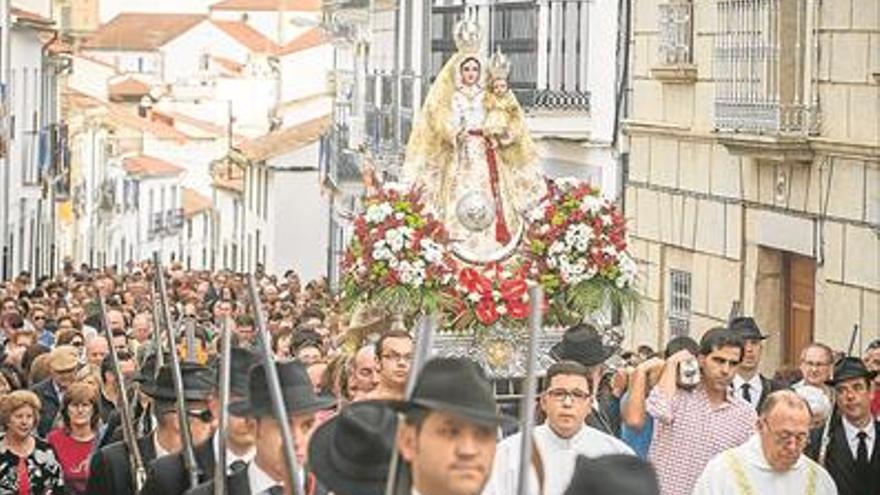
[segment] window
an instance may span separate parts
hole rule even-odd
[[[816,106],[819,98],[816,85],[818,61],[815,45],[817,1],[809,0],[717,0],[718,34],[715,39],[714,60],[716,85],[715,106],[715,126],[718,130],[757,133],[782,133],[813,134],[817,130]]]
[[[669,305],[668,316],[670,331],[670,337],[680,336],[689,334],[689,329],[691,313],[691,276],[690,272],[678,270],[670,270],[669,298]]]
[[[679,0],[659,5],[659,64],[666,66],[688,65],[693,63],[692,54],[692,3],[688,0]]]

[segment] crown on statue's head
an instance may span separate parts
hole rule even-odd
[[[455,25],[454,33],[455,43],[458,50],[463,53],[476,54],[480,52],[482,41],[482,33],[479,25],[474,19],[468,18],[464,18]]]
[[[491,79],[507,79],[511,71],[512,65],[508,58],[504,55],[499,46],[490,59],[488,72]]]

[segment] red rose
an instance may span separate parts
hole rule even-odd
[[[527,285],[524,280],[517,278],[516,279],[504,280],[500,285],[501,297],[509,303],[511,302],[520,300],[527,290]]]
[[[511,301],[507,303],[508,314],[511,318],[518,319],[525,319],[529,314],[529,306],[525,303],[520,300],[518,301]]]
[[[484,299],[478,303],[475,310],[478,320],[485,325],[492,325],[500,318],[494,303],[491,299]]]
[[[492,289],[492,285],[490,281],[473,268],[464,268],[459,274],[459,281],[464,288],[469,292],[476,292],[482,294],[490,293]]]

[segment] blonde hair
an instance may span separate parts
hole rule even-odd
[[[31,407],[35,416],[35,422],[34,426],[36,426],[37,417],[41,409],[41,403],[39,397],[34,393],[28,390],[16,390],[1,398],[0,399],[0,425],[7,426],[8,421],[15,412],[21,408],[27,406]]]

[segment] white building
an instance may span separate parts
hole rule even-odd
[[[284,45],[301,35],[313,27],[320,18],[321,0],[222,0],[209,7],[210,17],[215,20],[238,21],[244,22],[271,39],[278,45]]]
[[[50,54],[49,42],[54,34],[47,1],[30,0],[16,4],[24,8],[12,7],[7,19],[11,27],[0,44],[5,44],[2,68],[6,89],[0,110],[3,121],[3,134],[0,138],[0,155],[2,159],[0,177],[0,238],[3,242],[0,257],[0,274],[4,280],[26,270],[37,276],[51,274],[56,253],[53,224],[55,216],[53,188],[45,186],[53,181],[63,159],[59,144],[62,133],[58,125],[56,77],[61,66]]]
[[[329,117],[323,116],[247,141],[238,146],[230,155],[231,160],[242,169],[243,177],[241,255],[239,263],[244,272],[253,270],[262,263],[268,273],[282,273],[288,269],[295,269],[306,281],[327,274],[330,205],[328,198],[322,194],[319,171],[320,141],[329,124]]]

